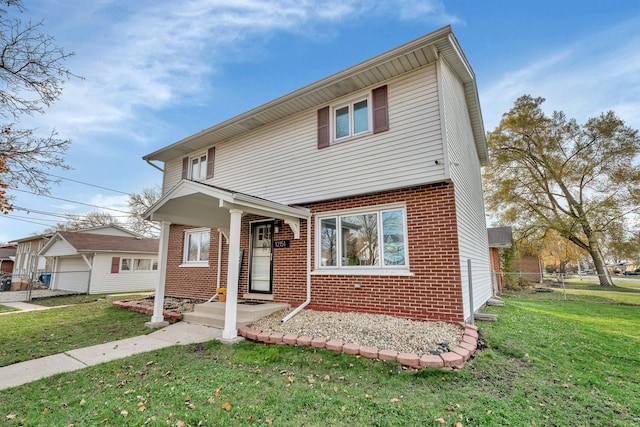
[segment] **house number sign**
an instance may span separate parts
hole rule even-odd
[[[277,248],[288,248],[289,246],[289,240],[276,240],[278,241],[274,241],[274,247]]]

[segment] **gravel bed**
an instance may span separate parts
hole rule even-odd
[[[250,326],[257,330],[314,337],[324,337],[328,339],[384,349],[394,350],[405,353],[414,353],[420,355],[446,352],[460,344],[464,332],[463,328],[445,322],[417,321],[399,318],[391,316],[350,312],[334,312],[303,310],[285,323],[280,322],[293,309],[287,309],[275,313],[254,323]]]

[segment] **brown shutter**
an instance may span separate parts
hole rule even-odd
[[[189,175],[189,159],[188,157],[184,157],[183,159],[182,166],[182,179],[188,179]]]
[[[329,106],[317,110],[317,145],[318,149],[324,148],[330,146],[330,128],[329,124],[330,120],[330,111]]]
[[[207,164],[206,175],[206,179],[212,179],[214,175],[215,150],[215,147],[212,147],[208,149],[207,156]]]
[[[111,273],[119,273],[120,265],[120,257],[112,257],[111,269]]]
[[[377,133],[389,130],[388,106],[387,85],[377,88],[372,91],[373,105],[373,132]]]

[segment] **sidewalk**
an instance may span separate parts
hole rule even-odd
[[[215,339],[220,339],[222,335],[221,329],[184,322],[178,322],[153,332],[151,334],[129,338],[84,348],[77,349],[54,355],[14,364],[0,368],[0,390],[21,385],[60,373],[73,371],[118,359],[175,345],[184,345],[209,341]]]

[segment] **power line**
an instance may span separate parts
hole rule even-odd
[[[102,189],[122,194],[129,195],[132,193],[125,192],[118,190],[89,183],[64,177],[59,176],[54,174],[43,172],[47,175],[60,179],[78,183],[84,185]]]
[[[11,190],[23,192],[28,194],[32,194],[38,196],[45,197],[66,202],[93,207],[100,209],[109,210],[122,213],[129,214],[129,212],[113,208],[109,208],[91,204],[71,200],[57,197],[43,194],[39,194],[34,192],[23,190],[18,189],[11,187]]]
[[[19,221],[36,224],[39,225],[47,227],[49,227],[52,225],[29,220],[23,219],[18,218],[10,216],[3,216],[0,218],[5,218],[14,220]]]

